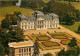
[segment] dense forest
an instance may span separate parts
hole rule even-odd
[[[70,4],[66,5],[68,4],[64,4],[56,2],[52,0],[50,2],[45,5],[47,6],[44,6],[43,11],[45,13],[54,13],[59,15],[60,21],[60,22],[64,22],[65,24],[70,25],[74,24],[76,21],[80,21],[80,11],[76,10],[75,7],[74,7]]]

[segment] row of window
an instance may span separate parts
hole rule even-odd
[[[20,48],[19,51],[19,53],[22,53],[27,52],[25,53],[30,52],[31,52],[31,48]]]
[[[34,24],[36,23],[34,22],[26,22],[22,23],[22,25]],[[45,21],[43,21],[38,21],[38,24],[43,24],[44,22]],[[46,21],[45,22],[45,23],[50,23],[50,21]],[[56,21],[53,22],[56,23]]]
[[[22,29],[35,29],[35,26],[22,26]],[[45,28],[56,27],[57,27],[57,24],[53,24],[53,26],[49,25],[45,25]],[[44,28],[44,26],[42,25],[38,25],[37,28]]]
[[[22,26],[22,29],[34,29],[36,27],[34,26]]]
[[[19,56],[29,56],[27,55],[31,56],[31,53],[26,53],[28,54],[19,54]]]
[[[26,22],[21,24],[23,25],[34,24],[36,22],[27,22],[29,23]]]

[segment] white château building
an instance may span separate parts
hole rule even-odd
[[[17,26],[24,30],[24,31],[29,30],[38,30],[52,28],[58,28],[59,26],[59,19],[58,15],[57,15],[53,13],[52,13],[45,15],[43,12],[39,11],[35,11],[32,15],[28,16],[23,15],[19,15],[19,17],[17,21]]]

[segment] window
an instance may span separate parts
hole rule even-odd
[[[24,48],[24,52],[26,52],[26,48]]]
[[[28,48],[26,48],[26,52],[28,52]]]
[[[30,22],[29,23],[30,25]]]
[[[19,49],[19,53],[21,53],[21,49]]]
[[[27,28],[25,25],[25,30]]]
[[[45,26],[46,28],[46,25]]]
[[[32,29],[32,26],[31,27]]]
[[[51,25],[50,26],[51,28]]]
[[[23,25],[22,28],[23,30]]]
[[[22,48],[22,52],[23,54],[23,50]]]
[[[30,26],[28,26],[28,29],[30,29]]]
[[[22,24],[23,26],[23,23]]]
[[[31,48],[29,48],[29,52],[31,52]]]
[[[46,21],[45,22],[46,24]]]

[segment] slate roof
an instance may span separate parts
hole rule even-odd
[[[26,20],[33,19],[37,19],[41,17],[45,19],[51,19],[58,18],[58,15],[57,15],[53,13],[49,13],[48,15],[44,15],[44,13],[40,11],[35,11],[31,16],[25,15],[19,15],[19,20]]]

